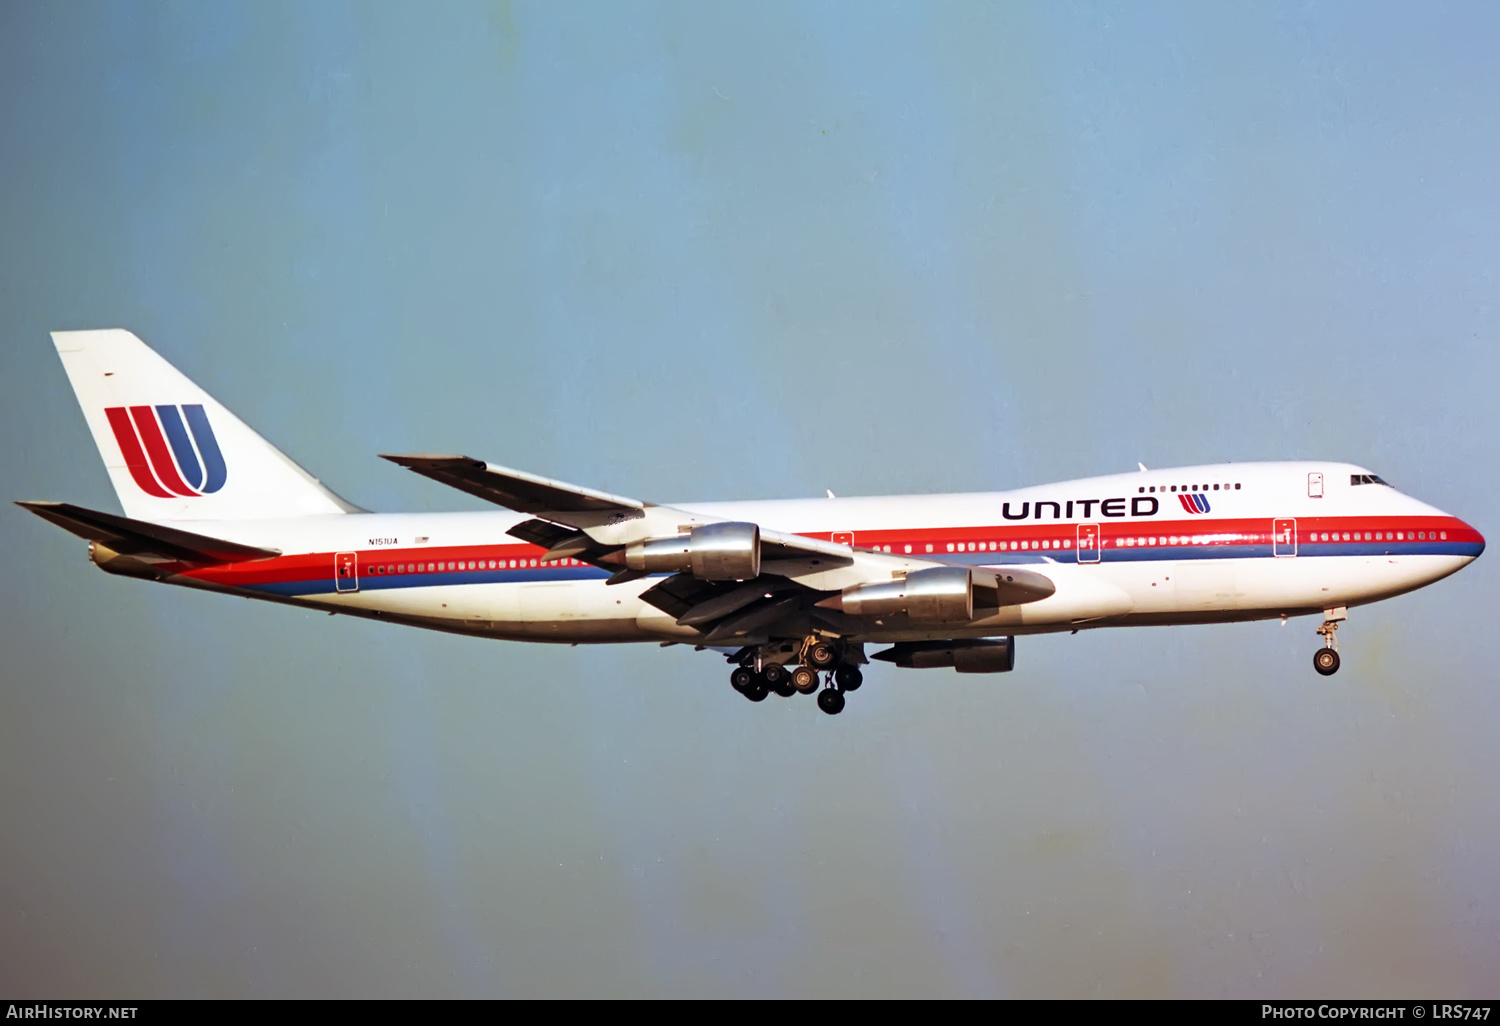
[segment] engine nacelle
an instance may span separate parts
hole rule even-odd
[[[731,522],[702,525],[692,528],[688,534],[671,538],[650,539],[630,544],[625,550],[625,564],[629,569],[652,572],[691,572],[694,577],[707,581],[726,581],[749,580],[759,576],[761,559],[760,531],[757,524]]]
[[[871,658],[887,661],[904,668],[931,668],[954,667],[958,673],[984,673],[1007,672],[1013,670],[1015,654],[1014,638],[1008,637],[1003,639],[959,639],[940,641],[898,643],[895,647],[876,654]]]
[[[964,567],[937,567],[910,572],[903,580],[853,586],[832,600],[825,600],[818,605],[840,609],[847,614],[857,616],[907,615],[917,623],[961,623],[973,620],[973,587],[971,571]]]

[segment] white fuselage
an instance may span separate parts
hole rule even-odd
[[[1001,608],[967,624],[940,627],[871,623],[849,640],[874,642],[1009,635],[1099,626],[1212,622],[1299,615],[1375,601],[1415,589],[1455,572],[1483,551],[1483,537],[1461,521],[1381,483],[1354,483],[1369,472],[1347,464],[1289,462],[1206,466],[1108,476],[996,493],[674,504],[677,508],[712,519],[743,521],[874,552],[983,567],[1028,567],[1053,580],[1057,592],[1039,601]],[[639,597],[664,575],[608,586],[609,572],[577,561],[541,562],[544,550],[506,535],[525,514],[524,513],[350,514],[214,523],[216,537],[282,551],[278,558],[179,572],[167,581],[435,628],[511,639],[566,642],[693,641],[702,635]],[[834,574],[811,585],[836,590],[843,585]]]

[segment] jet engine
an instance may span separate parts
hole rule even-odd
[[[904,668],[930,668],[953,667],[960,673],[981,673],[1010,672],[1014,666],[1015,649],[1013,637],[1000,639],[959,639],[940,641],[899,643],[892,648],[875,654],[872,658],[883,660]]]
[[[707,581],[726,581],[749,580],[759,576],[761,559],[760,529],[757,524],[728,522],[696,526],[687,534],[669,538],[650,539],[628,545],[624,552],[625,564],[631,570],[653,572],[691,572],[694,577]]]
[[[912,621],[926,623],[959,623],[973,620],[974,590],[971,571],[967,568],[947,566],[912,571],[901,580],[854,586],[846,589],[838,596],[822,601],[818,605],[839,610],[852,616],[877,616],[907,614]]]

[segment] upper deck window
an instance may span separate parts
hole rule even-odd
[[[1386,482],[1377,475],[1371,474],[1351,474],[1351,486],[1373,484],[1390,486]]]

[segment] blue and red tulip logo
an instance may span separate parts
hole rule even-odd
[[[194,497],[217,492],[226,481],[226,465],[202,404],[106,407],[106,415],[134,481],[147,494],[161,498]]]
[[[1188,494],[1180,493],[1178,497],[1185,511],[1191,514],[1201,514],[1210,512],[1210,506],[1207,496],[1201,493],[1194,493]]]

